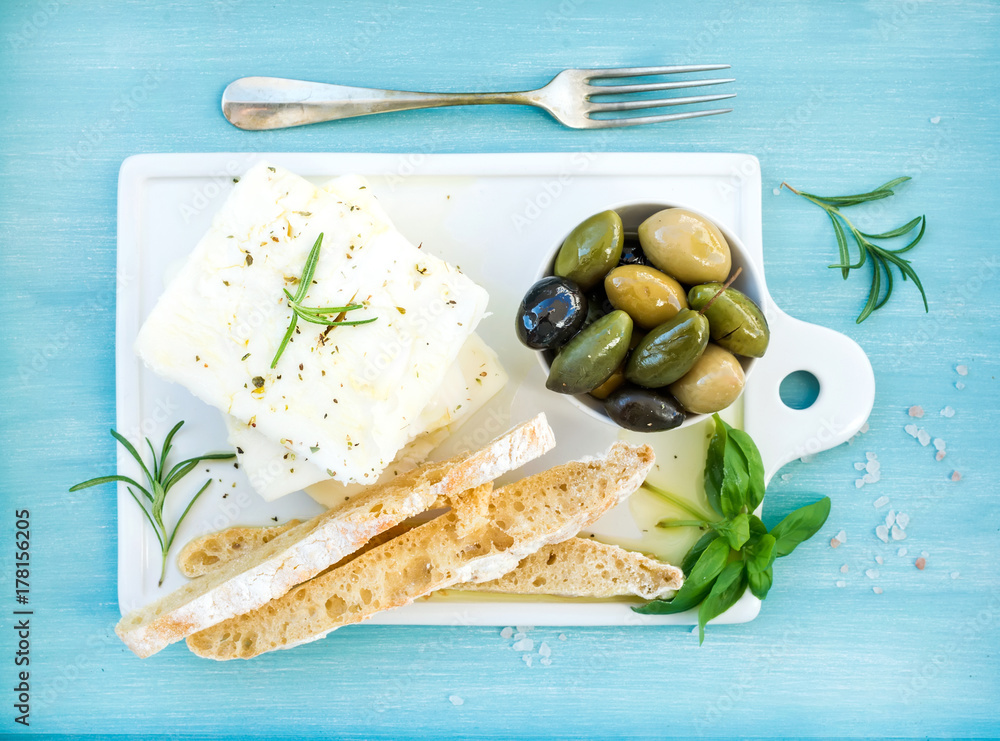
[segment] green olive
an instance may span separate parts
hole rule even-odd
[[[638,233],[641,246],[650,262],[656,267],[683,283],[691,284],[727,280],[731,267],[731,254],[729,245],[717,226],[693,212],[680,208],[671,208],[653,214],[639,226]]]
[[[687,307],[687,299],[683,288],[675,279],[652,267],[641,265],[623,265],[613,269],[605,278],[604,285],[608,298],[614,307],[625,311],[632,317],[636,325],[644,329],[650,329],[671,319],[682,309]]]
[[[551,390],[568,394],[579,394],[588,392],[604,383],[623,362],[628,352],[633,323],[625,311],[616,310],[602,317],[582,330],[563,347],[552,361],[546,387]]]
[[[606,274],[618,264],[622,252],[623,228],[621,218],[615,211],[609,210],[595,215],[582,222],[571,232],[562,245],[556,257],[554,268],[555,275],[569,279],[587,290],[600,283]]]
[[[722,288],[721,283],[709,283],[692,287],[687,295],[691,307],[700,310],[711,302],[705,312],[709,322],[712,340],[734,354],[751,357],[762,357],[766,352],[769,341],[769,329],[765,318],[760,308],[748,297],[733,287],[727,288],[715,301],[711,301]]]
[[[604,382],[590,391],[590,395],[597,399],[601,400],[605,399],[625,382],[624,369],[623,365],[617,368]]]
[[[632,353],[625,371],[626,378],[635,384],[649,388],[656,388],[668,385],[685,375],[705,349],[709,338],[709,322],[704,316],[688,309],[682,309],[674,318],[648,332]]]
[[[669,391],[685,409],[692,413],[707,414],[716,412],[728,407],[738,398],[745,384],[745,375],[739,362],[733,354],[713,343],[709,343],[701,356],[684,376],[669,386]]]

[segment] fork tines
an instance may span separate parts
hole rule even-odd
[[[693,88],[734,82],[735,78],[700,79],[629,84],[615,84],[601,85],[593,84],[594,80],[616,79],[711,71],[730,68],[725,64],[711,65],[677,65],[650,67],[612,68],[584,70],[584,81],[587,87],[587,116],[590,120],[589,126],[606,128],[654,123],[716,115],[731,112],[732,108],[701,110],[647,116],[614,118],[593,118],[592,113],[600,113],[641,110],[711,102],[736,97],[736,93],[662,98],[640,98],[607,102],[594,101],[594,97]]]

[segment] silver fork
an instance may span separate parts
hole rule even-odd
[[[268,130],[385,112],[451,106],[495,104],[531,105],[545,110],[566,126],[581,129],[615,128],[701,117],[731,112],[730,108],[614,118],[593,118],[594,113],[633,111],[716,101],[735,97],[735,93],[651,99],[647,98],[601,102],[593,99],[605,96],[691,88],[728,83],[734,79],[703,79],[625,84],[596,85],[593,81],[727,69],[730,65],[676,65],[672,66],[563,70],[541,89],[528,91],[489,93],[429,93],[363,88],[269,77],[247,77],[234,81],[224,91],[222,101],[223,114],[235,126],[248,130]]]

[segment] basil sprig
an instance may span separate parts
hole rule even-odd
[[[706,531],[681,562],[686,581],[670,600],[657,599],[632,609],[643,614],[672,614],[698,607],[699,643],[703,643],[705,625],[735,604],[748,588],[755,597],[764,600],[773,582],[773,564],[776,558],[788,555],[801,543],[813,536],[825,523],[830,511],[831,500],[826,497],[792,512],[769,531],[754,513],[765,495],[764,470],[759,451],[749,435],[728,425],[716,413],[714,434],[709,444],[704,475],[705,490],[709,504],[722,519],[712,521],[697,519],[660,521],[658,527],[697,527]]]

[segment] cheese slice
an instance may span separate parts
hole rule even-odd
[[[417,466],[463,422],[478,410],[505,385],[507,377],[495,353],[477,334],[472,334],[466,341],[435,395],[410,429],[410,439],[379,479],[379,483]],[[318,501],[329,506],[343,501],[364,488],[362,484],[344,484],[330,478],[326,471],[314,464],[308,456],[302,456],[265,436],[255,429],[229,415],[225,415],[230,444],[235,448],[241,466],[254,489],[268,502],[295,491],[318,484],[307,491]]]
[[[452,266],[410,243],[373,207],[329,193],[282,168],[261,161],[243,176],[203,237],[156,305],[137,336],[136,351],[151,369],[303,457],[342,482],[373,483],[411,437],[411,427],[436,392],[463,345],[484,314],[488,294]],[[301,321],[274,369],[269,368],[292,316],[282,289],[294,290],[313,244],[322,232],[324,236],[314,278],[303,303],[308,306],[337,306],[363,301],[366,308],[350,313],[350,319],[379,318],[369,325],[332,328]]]

